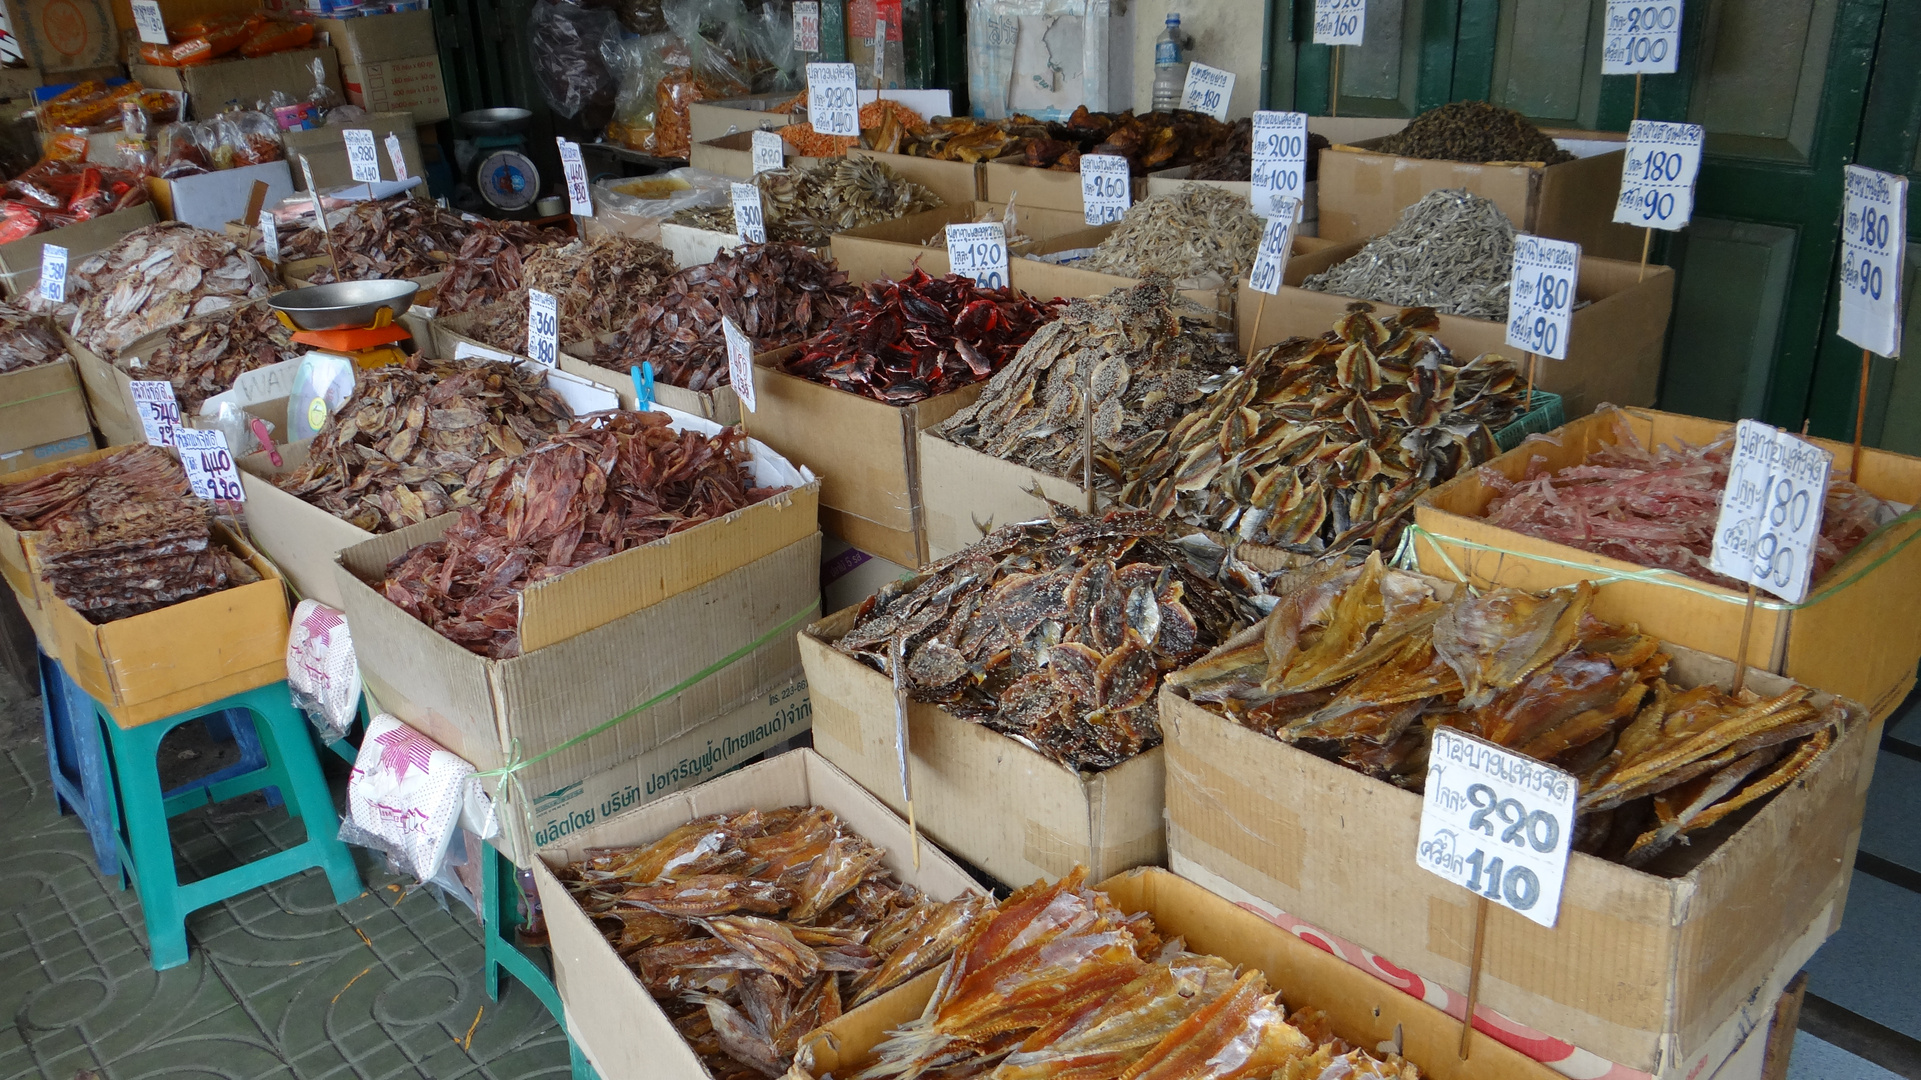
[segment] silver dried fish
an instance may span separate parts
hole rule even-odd
[[[1515,230],[1508,218],[1493,202],[1458,188],[1433,191],[1405,210],[1394,229],[1368,242],[1357,254],[1322,273],[1305,278],[1302,288],[1405,307],[1430,307],[1442,313],[1485,319],[1506,319]]]
[[[1251,212],[1247,198],[1224,189],[1190,184],[1171,194],[1153,196],[1131,207],[1115,230],[1082,266],[1100,272],[1138,278],[1153,272],[1164,273],[1186,288],[1214,288],[1237,280],[1251,269],[1263,229],[1263,220]]]

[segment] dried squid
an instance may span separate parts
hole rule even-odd
[[[0,304],[0,375],[57,361],[66,357],[66,350],[49,319],[8,304]]]
[[[289,331],[268,306],[257,304],[223,311],[201,319],[175,324],[146,358],[125,357],[115,363],[135,379],[164,379],[171,383],[182,411],[189,415],[196,414],[206,399],[231,389],[240,374],[291,359],[305,350],[294,348]]]
[[[566,235],[558,229],[539,229],[521,222],[503,221],[477,225],[455,253],[436,289],[435,307],[438,314],[455,314],[500,300],[524,286],[524,262],[536,253],[568,243]]]
[[[282,238],[281,256],[284,261],[321,257],[328,260],[308,274],[312,284],[384,278],[416,278],[446,270],[476,231],[491,228],[480,220],[411,196],[382,202],[356,202],[343,212],[328,211],[331,247],[326,234],[311,226]],[[339,265],[337,276],[332,259],[337,255]]]
[[[634,315],[660,294],[666,281],[675,274],[678,265],[670,251],[652,241],[609,235],[584,245],[578,242],[555,248],[543,248],[528,256],[520,276],[526,288],[516,288],[497,301],[470,308],[473,317],[463,330],[465,336],[519,354],[527,348],[528,288],[553,294],[558,306],[557,338],[562,346],[594,341],[627,325]]]
[[[179,222],[166,222],[134,230],[108,249],[80,260],[70,272],[65,303],[56,305],[35,296],[26,306],[35,311],[51,310],[76,339],[103,358],[111,358],[141,338],[190,318],[214,313],[266,296],[266,288],[254,279],[260,268],[223,236]]]

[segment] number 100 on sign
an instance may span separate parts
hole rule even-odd
[[[1415,860],[1419,866],[1547,927],[1555,926],[1569,855],[1578,784],[1572,774],[1447,727],[1437,727],[1433,735]]]
[[[1603,42],[1603,75],[1673,74],[1677,71],[1682,18],[1682,3],[1678,0],[1608,0]]]

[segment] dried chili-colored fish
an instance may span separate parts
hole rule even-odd
[[[122,358],[115,364],[136,379],[165,379],[172,383],[179,405],[186,414],[195,414],[206,399],[232,389],[238,375],[293,358],[298,353],[291,340],[291,333],[265,305],[249,305],[173,326],[146,359]]]
[[[66,357],[67,353],[50,319],[8,304],[0,304],[0,375],[53,362]]]

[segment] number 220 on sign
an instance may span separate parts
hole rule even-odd
[[[1569,853],[1578,782],[1569,773],[1447,727],[1437,727],[1433,733],[1416,856],[1417,865],[1549,928],[1555,926]]]

